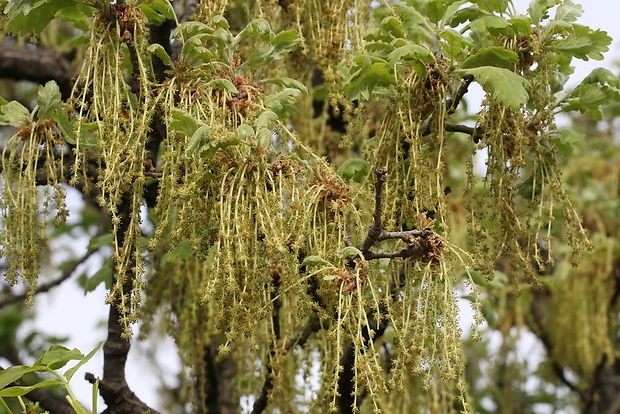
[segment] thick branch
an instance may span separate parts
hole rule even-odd
[[[256,400],[253,406],[252,414],[260,414],[266,409],[270,392],[273,388],[273,379],[274,371],[272,362],[277,356],[276,348],[280,339],[280,329],[279,312],[283,302],[279,299],[280,276],[275,269],[272,273],[273,283],[273,290],[270,295],[273,303],[272,317],[273,337],[273,341],[270,348],[269,362],[267,364],[267,370],[265,380],[260,395]]]
[[[116,299],[110,306],[108,321],[108,336],[103,348],[104,357],[103,376],[99,385],[100,393],[108,407],[103,413],[108,414],[144,414],[148,409],[153,414],[158,414],[155,410],[151,409],[133,393],[126,382],[125,369],[127,358],[130,348],[130,342],[123,338],[123,328],[121,324],[120,299]],[[129,200],[127,196],[117,210],[121,219],[121,223],[118,230],[118,243],[122,246],[130,223],[131,209]],[[131,292],[133,281],[135,276],[132,270],[128,270],[123,283],[123,292]],[[91,383],[95,383],[95,377],[88,373],[85,378]],[[130,303],[125,303],[125,307],[131,307]],[[114,275],[115,280],[118,275]]]
[[[68,59],[63,55],[51,50],[46,50],[39,48],[28,49],[24,47],[20,47],[3,43],[0,49],[0,77],[9,79],[30,81],[42,84],[54,79],[59,86],[62,95],[65,100],[71,95],[73,70]]]

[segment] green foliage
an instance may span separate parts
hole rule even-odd
[[[79,1],[75,0],[12,0],[7,2],[3,12],[9,17],[7,28],[8,32],[14,35],[25,35],[31,33],[41,33],[50,22],[61,9],[76,7]]]
[[[12,366],[0,372],[0,400],[6,408],[4,398],[11,397],[21,398],[31,391],[39,388],[57,386],[64,387],[68,392],[67,400],[73,409],[78,414],[91,414],[78,401],[70,388],[69,383],[76,372],[80,368],[90,360],[99,350],[103,342],[102,342],[86,356],[76,349],[71,350],[62,346],[52,346],[45,352],[41,356],[35,363],[29,366],[23,365],[18,365]],[[53,374],[54,379],[42,380],[33,385],[27,386],[16,385],[22,377],[32,372]],[[67,370],[62,375],[56,371],[64,366],[71,361],[77,361],[79,362]],[[92,408],[96,413],[96,405]]]
[[[517,15],[508,0],[386,2],[380,6],[346,0],[273,2],[201,2],[193,20],[178,23],[171,34],[175,51],[150,41],[150,34],[177,17],[170,1],[94,2],[20,0],[4,2],[9,34],[50,33],[59,19],[70,24],[87,40],[71,97],[63,102],[60,87],[53,81],[38,87],[35,110],[0,98],[0,124],[17,128],[4,150],[0,199],[2,255],[8,262],[8,283],[26,282],[31,301],[49,235],[44,216],[57,209],[55,236],[80,226],[88,233],[97,220],[88,218],[78,225],[61,224],[66,217],[63,187],[65,183],[84,190],[86,203],[106,220],[108,232],[90,240],[89,252],[111,246],[100,270],[82,275],[78,282],[87,293],[105,283],[108,303],[119,311],[124,341],[130,339],[132,325],[140,320],[144,335],[161,325],[175,339],[183,365],[182,396],[197,411],[208,411],[207,380],[218,364],[230,363],[230,371],[248,374],[221,386],[231,390],[231,401],[270,390],[268,400],[274,411],[337,411],[339,405],[358,406],[361,412],[471,412],[482,409],[478,399],[493,396],[499,407],[526,406],[535,398],[550,403],[549,395],[523,396],[504,390],[481,390],[467,375],[456,291],[473,304],[475,325],[485,319],[507,338],[516,321],[505,322],[517,287],[532,304],[544,295],[527,291],[527,285],[542,285],[554,294],[548,302],[558,315],[569,314],[584,326],[569,344],[559,344],[550,356],[567,355],[566,366],[583,376],[594,376],[596,361],[613,354],[608,340],[588,349],[587,344],[606,331],[610,309],[580,307],[580,316],[554,297],[600,297],[614,289],[609,279],[600,275],[591,286],[568,278],[567,267],[557,266],[556,274],[540,281],[557,258],[574,262],[591,246],[586,233],[593,228],[577,214],[590,206],[574,205],[562,179],[565,158],[583,156],[584,136],[578,127],[557,129],[555,114],[579,112],[599,121],[620,106],[619,80],[608,70],[596,69],[574,89],[563,92],[575,58],[600,60],[611,40],[605,33],[576,23],[583,9],[567,0],[533,0],[526,15]],[[67,385],[78,368],[93,356],[55,345],[30,366],[16,365],[0,373],[0,397],[21,397],[31,389],[53,385],[67,387],[75,412],[85,412]],[[294,388],[302,366],[310,366],[320,354],[319,389],[311,402]],[[470,82],[478,82],[486,92],[473,127],[466,126],[462,109]],[[587,184],[588,202],[603,204],[604,216],[589,219],[602,223],[615,211],[606,191]],[[604,269],[604,255],[613,251],[600,230],[601,247],[585,256],[593,269]],[[31,386],[10,384],[35,371],[54,375]],[[475,158],[483,150],[487,155],[485,174],[475,173]],[[507,364],[514,374],[497,379],[513,384],[526,374]],[[56,372],[70,361],[79,361],[62,376]],[[154,229],[142,224],[144,205]],[[562,334],[545,326],[556,345]],[[154,56],[167,68],[155,74]],[[260,366],[260,376],[247,372],[247,366]],[[567,319],[553,315],[558,326],[568,326]],[[161,324],[154,319],[163,311],[167,316]]]

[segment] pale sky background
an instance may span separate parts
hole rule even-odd
[[[103,286],[85,296],[75,282],[78,271],[71,280],[49,293],[38,297],[35,306],[37,311],[36,329],[50,335],[71,337],[66,346],[77,348],[85,354],[106,338],[105,324],[107,319],[108,309],[104,302],[106,293]],[[620,55],[620,25],[617,20],[620,15],[620,0],[583,0],[580,2],[585,10],[579,23],[606,31],[614,40],[603,61],[576,62],[578,67],[569,84],[574,86],[593,69],[602,66],[618,73],[615,63]],[[141,400],[156,409],[161,409],[158,398],[158,372],[153,370],[151,362],[139,354],[144,354],[144,345],[134,342],[129,356],[127,378],[130,386]],[[73,389],[86,406],[90,407],[91,386],[84,379],[84,372],[90,372],[97,376],[102,376],[102,352],[100,351],[91,362],[84,367],[75,375],[71,384]],[[174,383],[174,378],[179,366],[178,360],[171,340],[162,340],[157,347],[157,363],[163,370],[173,374],[168,383]],[[92,257],[86,264],[93,274],[98,268],[101,262]],[[516,0],[514,3],[518,11],[524,13],[530,1]],[[80,208],[81,202],[78,197],[71,197],[69,201],[75,204],[68,206]],[[469,326],[468,316],[463,313],[463,326]],[[33,326],[24,326],[21,330],[22,334],[28,333]],[[86,250],[86,246],[81,246],[76,253],[81,254]],[[524,349],[524,359],[530,350]],[[99,412],[105,407],[101,403]],[[56,263],[62,261],[58,257]]]

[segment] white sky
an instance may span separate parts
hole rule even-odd
[[[55,336],[67,336],[71,338],[67,345],[69,348],[76,347],[86,354],[106,337],[105,326],[108,310],[104,303],[105,293],[103,286],[85,296],[72,280],[59,288],[39,298],[35,306],[38,311],[36,325],[39,330]],[[570,85],[575,85],[594,68],[602,66],[618,73],[614,64],[618,59],[620,48],[620,25],[617,20],[620,15],[620,1],[610,0],[582,0],[584,14],[579,22],[588,26],[605,30],[614,39],[609,52],[605,54],[605,60],[601,62],[593,61],[578,63],[578,67]],[[129,356],[127,377],[131,387],[142,400],[156,409],[160,408],[156,386],[157,382],[156,373],[150,369],[150,363],[135,352],[140,345],[134,345]],[[102,374],[102,351],[75,375],[71,386],[88,408],[91,392],[90,385],[83,380],[84,372],[91,372],[97,376]],[[171,342],[163,341],[159,346],[161,356],[158,361],[174,374],[178,363]],[[525,13],[529,0],[513,0],[518,12]],[[89,264],[95,269],[97,265],[92,259]],[[105,406],[99,405],[99,411]],[[82,246],[81,251],[85,250],[86,246]],[[32,327],[25,327],[25,332]],[[471,325],[467,321],[464,326]]]

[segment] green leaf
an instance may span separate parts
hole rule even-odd
[[[300,40],[298,33],[296,29],[290,29],[279,33],[272,39],[270,43],[276,47],[276,50],[289,51],[296,47]]]
[[[199,34],[209,34],[213,33],[213,29],[204,23],[197,21],[187,21],[179,24],[173,32],[172,37],[177,38],[184,39],[186,42],[190,39]]]
[[[208,146],[209,140],[210,126],[204,124],[197,129],[192,135],[189,142],[187,147],[185,153],[187,157],[198,155],[202,156],[201,152],[204,148]]]
[[[269,128],[273,124],[278,121],[279,117],[276,113],[270,110],[266,110],[258,116],[254,123],[257,130],[264,128]]]
[[[42,119],[51,116],[54,111],[60,106],[61,99],[61,95],[59,87],[54,80],[46,82],[45,86],[40,85],[38,88],[38,97],[37,101],[38,109],[37,114],[39,119]]]
[[[397,48],[388,54],[387,58],[389,63],[393,65],[403,60],[410,60],[415,59],[424,62],[430,62],[434,60],[433,54],[426,48],[415,44],[410,43],[408,44]]]
[[[533,24],[538,25],[543,19],[548,18],[548,10],[560,3],[560,0],[532,0],[528,8],[528,15],[531,17]]]
[[[444,41],[443,44],[444,49],[449,53],[451,57],[459,59],[465,52],[471,48],[473,44],[470,39],[466,38],[460,33],[454,29],[448,28],[449,29],[442,30],[439,34],[440,38]]]
[[[29,118],[30,114],[27,108],[18,102],[14,101],[8,102],[1,97],[0,98],[0,125],[9,125],[15,127],[19,127]]]
[[[597,120],[602,120],[602,106],[620,101],[620,94],[617,89],[597,84],[580,84],[570,95],[562,109],[563,112],[576,111],[583,113],[587,113],[593,118]]]
[[[78,3],[74,6],[62,8],[56,13],[56,17],[64,21],[70,22],[79,30],[83,32],[88,32],[90,28],[90,23],[88,18],[92,16],[94,10],[93,7],[89,7],[88,5]]]
[[[98,143],[99,139],[99,120],[94,122],[80,124],[79,134],[77,134],[81,146],[88,147],[94,146]]]
[[[98,237],[92,238],[91,238],[88,245],[88,251],[96,250],[102,247],[107,246],[111,246],[114,240],[114,237],[112,233],[107,233]]]
[[[255,134],[254,128],[250,125],[242,123],[237,128],[237,136],[241,141],[245,140],[249,138],[254,138]]]
[[[229,79],[222,78],[218,78],[210,81],[205,85],[209,86],[213,88],[222,89],[229,93],[230,94],[235,94],[239,93],[238,89],[235,86]]]
[[[603,68],[596,68],[589,73],[581,83],[584,84],[588,84],[597,83],[603,85],[608,85],[617,89],[620,85],[620,80],[614,73],[607,69]]]
[[[73,123],[69,119],[67,111],[62,106],[58,106],[54,112],[52,113],[52,117],[65,137],[65,141],[70,144],[77,144],[77,138],[74,132],[73,127]]]
[[[284,109],[284,105],[292,105],[296,103],[296,96],[299,96],[301,92],[297,89],[291,88],[285,88],[283,90],[263,97],[263,103],[267,109],[280,110]]]
[[[173,108],[171,112],[172,119],[169,124],[170,129],[187,136],[191,138],[199,127],[199,125],[195,118],[187,112],[181,109]]]
[[[429,0],[426,4],[425,12],[431,22],[436,24],[441,21],[444,15],[448,5],[450,1],[440,0]]]
[[[163,46],[157,43],[154,43],[149,46],[147,50],[151,53],[156,55],[166,66],[170,66],[172,62],[171,58],[165,50]]]
[[[559,153],[563,156],[570,156],[574,151],[574,144],[583,140],[585,134],[578,133],[570,128],[565,128],[558,131],[556,136],[555,143]]]
[[[565,0],[557,8],[554,20],[563,21],[569,23],[574,23],[583,13],[583,9],[581,5],[575,4],[570,0]]]
[[[149,0],[138,5],[138,6],[147,18],[150,24],[158,25],[162,24],[166,20],[173,20],[175,16],[173,7],[168,0]]]
[[[24,375],[29,372],[31,372],[29,367],[21,365],[16,365],[3,370],[0,374],[0,390],[6,387],[12,383],[18,380]]]
[[[178,259],[187,259],[195,254],[194,250],[191,246],[191,241],[186,239],[180,242],[175,248],[168,252],[164,255],[161,261],[161,266]]]
[[[494,35],[508,35],[512,31],[512,27],[509,22],[505,19],[501,17],[493,15],[486,15],[475,20],[470,24],[471,29],[477,32],[485,34],[489,32]]]
[[[353,246],[347,246],[338,252],[336,255],[341,258],[347,258],[355,256],[359,257],[363,260],[363,254],[360,250]]]
[[[461,69],[466,69],[484,66],[491,66],[512,69],[519,59],[518,55],[514,52],[498,46],[492,46],[480,50],[476,53],[465,60],[460,66]]]
[[[59,380],[45,380],[30,386],[15,386],[7,388],[0,390],[0,397],[19,397],[23,396],[36,389],[49,386],[62,386],[65,384]]]
[[[332,264],[326,260],[316,255],[306,256],[301,264],[301,266],[308,266],[327,267],[334,268],[333,264]]]
[[[245,38],[258,36],[267,42],[273,36],[273,32],[270,25],[268,21],[262,18],[260,18],[252,21],[236,36],[234,44],[238,44],[241,39]]]
[[[361,62],[357,62],[355,69],[354,76],[345,83],[344,91],[349,99],[354,100],[361,98],[369,99],[370,95],[376,87],[386,87],[394,85],[396,81],[393,71],[393,67],[385,62],[378,61],[371,63],[370,57],[363,56]]]
[[[506,69],[489,66],[484,66],[465,70],[458,70],[473,75],[475,79],[492,98],[513,109],[517,109],[526,103],[529,97],[525,88],[529,84],[526,79]]]
[[[351,179],[356,182],[361,182],[365,178],[369,171],[370,167],[368,162],[360,158],[349,158],[342,164],[338,170],[338,174],[347,180]]]
[[[599,30],[593,30],[586,26],[573,24],[568,36],[563,39],[558,39],[551,42],[551,49],[565,53],[586,61],[590,59],[599,60],[603,60],[603,53],[608,51],[611,43],[611,39],[606,32]]]
[[[110,289],[112,285],[113,267],[113,261],[110,257],[104,261],[104,262],[98,271],[96,272],[90,277],[86,275],[81,276],[78,280],[78,284],[83,288],[85,294],[94,291],[101,283],[105,284],[106,289]]]
[[[67,7],[74,7],[80,2],[77,0],[13,0],[7,2],[4,12],[8,17],[7,32],[13,35],[19,35],[23,36],[32,33],[41,33],[60,9]]]
[[[403,28],[403,26],[400,20],[393,16],[387,16],[382,20],[380,25],[382,30],[386,32],[391,36],[395,38],[404,38],[405,34]]]
[[[47,367],[52,370],[56,370],[63,367],[68,362],[71,360],[81,360],[84,356],[78,349],[69,349],[63,346],[57,345],[52,345],[48,350],[44,352],[42,356],[33,364],[33,368],[38,366]]]
[[[292,88],[296,89],[305,94],[309,93],[306,87],[302,82],[295,79],[290,78],[286,77],[278,77],[276,78],[270,78],[263,81],[263,82],[277,85],[286,88]]]
[[[65,372],[64,377],[66,378],[67,382],[71,381],[72,378],[76,371],[88,362],[99,350],[102,346],[104,342],[103,340],[99,345],[89,352],[90,353],[80,360],[80,362],[73,367],[69,369]]]
[[[505,12],[507,8],[508,4],[508,0],[473,0],[472,3],[476,4],[480,9],[488,12],[495,13],[493,12],[500,13]]]

